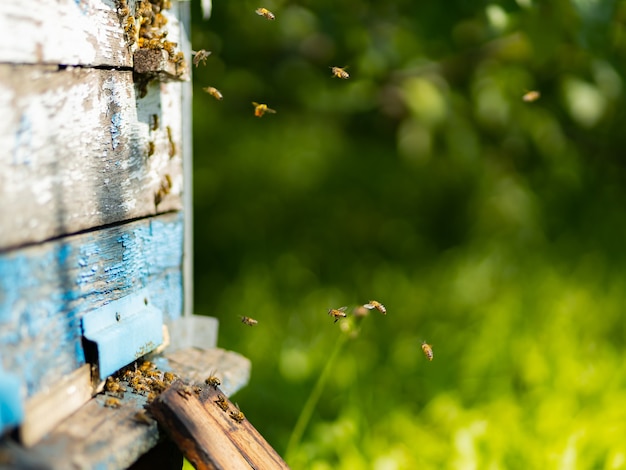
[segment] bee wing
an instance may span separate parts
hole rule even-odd
[[[340,307],[339,309],[336,309],[342,312],[345,312],[346,311],[348,307],[346,306],[342,306],[344,307]]]
[[[266,108],[266,110],[265,111],[269,113],[274,114],[276,113],[276,110],[270,108]]]
[[[376,308],[373,304],[369,303],[365,304],[362,306],[368,309],[372,309]]]

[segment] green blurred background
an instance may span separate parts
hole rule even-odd
[[[203,22],[199,1],[192,2],[193,48],[213,51],[206,64],[194,69],[195,312],[220,319],[219,346],[248,356],[253,363],[250,384],[233,397],[256,428],[284,456],[292,430],[335,345],[347,334],[326,314],[329,307],[356,306],[374,298],[387,305],[387,317],[373,311],[340,350],[300,443],[285,456],[294,469],[626,469],[625,306],[626,296],[626,125],[623,86],[626,55],[626,2],[579,0],[485,2],[393,0],[374,3],[363,0],[237,1],[215,0],[211,19]],[[252,101],[268,104],[277,114],[254,118]],[[349,66],[350,80],[332,78],[329,66]],[[420,348],[422,339],[433,345],[435,359],[428,363]],[[224,93],[221,103],[201,91],[210,84]],[[528,90],[539,90],[542,98],[529,104],[521,99]],[[275,22],[254,13],[260,5],[275,12]],[[240,314],[259,320],[253,329],[240,323]]]

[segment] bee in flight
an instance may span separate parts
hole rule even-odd
[[[256,102],[252,102],[252,103],[255,108],[255,109],[254,113],[256,117],[261,117],[267,112],[275,115],[276,111],[270,108],[265,104],[260,104]]]
[[[203,50],[196,51],[192,51],[194,55],[193,59],[193,63],[197,68],[199,64],[201,61],[204,65],[206,65],[206,60],[208,57],[213,52],[202,49]]]
[[[334,317],[334,322],[336,323],[340,318],[344,318],[348,315],[344,312],[347,308],[347,306],[345,306],[338,309],[330,309],[328,310],[328,314],[333,317]]]
[[[269,20],[275,20],[275,16],[272,12],[265,8],[260,7],[262,8],[257,8],[255,12],[259,15],[264,17]]]
[[[243,323],[250,326],[254,326],[258,324],[258,321],[250,317],[244,316],[242,316],[241,319],[242,323]]]
[[[347,79],[349,78],[349,74],[347,73],[345,69],[349,67],[345,66],[343,68],[334,66],[333,67],[329,67],[331,68],[332,76],[342,79]]]
[[[371,310],[372,309],[377,309],[381,314],[386,315],[386,307],[382,304],[379,302],[375,300],[370,300],[369,303],[363,305],[363,308],[364,307]]]
[[[219,90],[211,86],[207,87],[202,88],[202,89],[217,100],[222,100],[223,96]]]
[[[424,354],[429,361],[432,361],[434,356],[433,353],[432,347],[424,341],[423,341],[421,345],[422,350]]]
[[[534,91],[529,91],[525,93],[522,97],[523,101],[528,103],[536,101],[540,98],[541,95],[539,91],[533,90]]]

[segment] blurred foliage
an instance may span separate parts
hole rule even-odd
[[[220,318],[220,346],[246,354],[253,362],[251,383],[234,398],[260,431],[282,455],[300,413],[342,332],[327,314],[327,309],[379,300],[387,306],[388,316],[371,313],[337,358],[300,444],[287,458],[291,467],[313,469],[516,468],[626,468],[626,380],[624,303],[626,299],[626,225],[624,64],[626,60],[626,2],[581,0],[477,2],[392,0],[384,2],[314,0],[253,2],[214,1],[212,19],[203,22],[199,2],[193,3],[193,47],[214,52],[205,65],[194,70],[195,311]],[[278,113],[255,118],[251,101],[266,103]],[[331,78],[330,66],[347,66],[350,80]],[[433,345],[434,361],[428,363],[420,349],[422,339]],[[254,14],[260,5],[276,13],[275,22]],[[209,84],[224,93],[222,102],[201,91]],[[541,98],[529,104],[521,99],[528,90],[540,90]],[[241,325],[240,314],[258,319],[258,327]]]

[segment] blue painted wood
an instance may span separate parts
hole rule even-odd
[[[0,435],[7,429],[11,428],[17,425],[22,421],[24,414],[21,392],[20,381],[18,377],[13,374],[6,373],[0,365]]]
[[[0,254],[0,361],[5,370],[18,376],[30,397],[47,384],[52,384],[62,375],[70,373],[85,363],[82,339],[81,320],[86,314],[120,298],[145,289],[150,305],[162,311],[165,322],[178,317],[182,314],[183,213],[173,213],[69,237],[35,246]]]
[[[150,304],[148,300],[148,291],[143,289],[106,305],[85,315],[82,322],[84,337],[93,343],[97,358],[99,376],[101,380],[153,350],[163,342],[163,315],[161,311]]]

